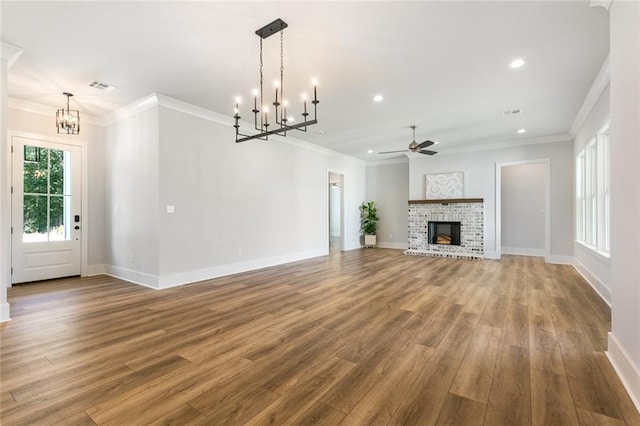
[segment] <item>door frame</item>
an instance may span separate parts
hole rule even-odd
[[[497,259],[501,259],[502,252],[501,241],[501,212],[502,196],[501,192],[502,172],[503,167],[537,164],[543,164],[545,168],[545,180],[544,185],[545,197],[545,239],[544,258],[546,263],[550,263],[550,249],[551,227],[550,214],[551,200],[550,189],[550,159],[536,159],[534,160],[526,160],[500,163],[496,163],[495,198],[495,216],[496,220],[495,225],[495,239]]]
[[[13,139],[16,138],[28,139],[56,144],[73,146],[79,148],[81,152],[80,159],[81,163],[80,167],[81,173],[81,201],[82,229],[80,242],[81,276],[87,275],[88,263],[88,255],[87,251],[88,237],[88,229],[90,221],[88,215],[88,175],[87,171],[88,159],[86,144],[83,140],[65,138],[19,131],[9,130],[8,133],[9,164],[6,171],[10,174],[9,183],[13,189]],[[11,257],[10,267],[13,267],[13,241],[11,241],[9,248],[10,257]],[[13,226],[13,218],[10,217],[8,227]],[[12,195],[10,208],[13,212],[13,197]],[[12,287],[11,279],[7,287]]]
[[[332,169],[328,169],[326,182],[330,184],[331,178],[331,174],[338,175],[340,176],[340,251],[345,251],[345,172]],[[329,252],[330,240],[330,226],[329,222],[330,208],[330,185],[327,185],[327,218],[326,222],[327,226],[327,252]]]

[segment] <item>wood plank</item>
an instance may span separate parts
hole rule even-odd
[[[531,374],[532,425],[543,426],[555,424],[570,425],[578,425],[578,420],[576,416],[576,412],[567,378],[563,375],[558,375],[548,372],[532,369]]]
[[[630,425],[640,424],[640,413],[629,396],[620,379],[616,374],[608,358],[603,352],[593,353],[597,363],[616,399],[617,404],[621,411],[626,422]]]
[[[496,367],[489,397],[485,423],[489,425],[507,424],[512,425],[528,425],[532,424],[531,413],[531,401],[530,368],[528,350],[520,347],[512,346],[501,346],[499,356]]]
[[[354,367],[354,364],[336,357],[333,357],[319,370],[317,374],[302,383],[296,388],[296,392],[291,392],[284,395],[279,398],[245,424],[249,425],[272,424],[284,424],[289,423],[302,416],[317,402],[322,395]]]
[[[456,370],[448,367],[432,363],[428,363],[419,375],[396,411],[389,424],[396,425],[404,425],[435,424],[439,416],[441,410],[449,394],[448,392],[451,387],[456,374]]]
[[[449,393],[446,398],[436,425],[469,426],[481,424],[485,414],[486,406],[476,401],[474,401]]]
[[[497,353],[503,329],[486,326],[479,326],[463,360],[451,388],[450,392],[457,395],[486,404],[488,399],[489,391],[491,386]]]
[[[292,424],[299,426],[310,426],[314,425],[323,426],[331,426],[343,423],[343,421],[345,414],[327,405],[317,401],[314,405],[301,416],[296,419]]]
[[[433,349],[417,344],[411,346],[406,352],[402,353],[390,367],[388,372],[371,388],[351,411],[345,419],[345,424],[387,424],[423,369],[433,353]]]

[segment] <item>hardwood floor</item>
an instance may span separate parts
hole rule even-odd
[[[406,256],[399,250],[368,249],[353,251],[161,291],[152,290],[104,276],[60,280],[14,286],[9,292],[13,321],[0,325],[1,353],[0,424],[5,425],[61,424],[69,425],[196,424],[457,425],[522,425],[583,424],[640,425],[640,417],[603,353],[610,325],[610,310],[570,266],[548,265],[536,258],[506,257],[501,261],[476,261]]]

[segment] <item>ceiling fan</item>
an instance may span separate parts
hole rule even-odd
[[[410,126],[413,132],[413,139],[406,150],[388,151],[384,152],[380,152],[377,154],[385,154],[403,152],[415,152],[426,155],[433,155],[438,152],[424,149],[435,144],[433,141],[427,140],[421,143],[417,143],[415,140],[415,129],[419,126],[415,125]]]

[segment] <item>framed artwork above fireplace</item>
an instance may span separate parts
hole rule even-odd
[[[464,176],[463,172],[452,172],[450,173],[430,174],[426,175],[426,192],[425,199],[458,199],[464,197]]]

